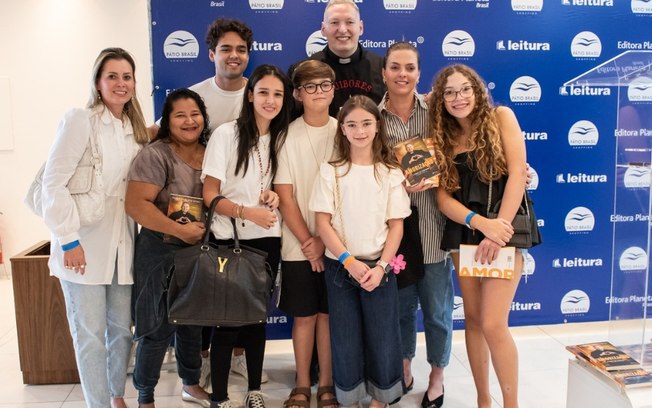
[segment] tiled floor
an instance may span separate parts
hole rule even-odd
[[[564,350],[564,345],[607,339],[607,323],[586,323],[580,324],[522,327],[513,329],[520,355],[520,405],[524,408],[560,408],[566,406],[567,362],[570,354]],[[85,408],[80,385],[63,385],[29,386],[23,385],[19,364],[12,286],[10,280],[0,276],[0,368],[0,407],[61,408]],[[264,365],[271,379],[263,388],[268,407],[279,408],[293,386],[294,366],[290,341],[269,341]],[[446,407],[462,408],[475,406],[475,392],[466,356],[462,331],[454,334],[453,354],[450,365],[446,368]],[[179,407],[194,408],[198,405],[181,402],[181,383],[175,372],[164,372],[156,391],[157,408]],[[428,367],[425,361],[425,347],[421,334],[418,343],[417,357],[413,363],[415,382],[414,389],[395,407],[418,407],[427,384]],[[232,400],[241,402],[246,388],[246,382],[240,377],[231,376],[229,392]],[[136,407],[136,393],[128,378],[126,397],[130,407]],[[494,407],[501,407],[500,389],[494,376],[492,382],[492,394],[495,399]]]

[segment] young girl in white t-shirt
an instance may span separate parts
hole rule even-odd
[[[384,407],[402,396],[402,367],[398,315],[398,299],[395,272],[401,269],[399,263],[394,260],[403,232],[403,219],[410,214],[409,199],[403,185],[403,174],[392,154],[377,106],[370,98],[358,95],[350,98],[339,111],[334,160],[321,165],[310,202],[310,209],[316,213],[317,230],[326,247],[325,268],[329,308],[334,381],[338,401],[345,406],[357,404],[369,394],[371,398],[370,408]]]

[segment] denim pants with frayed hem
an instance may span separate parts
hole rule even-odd
[[[394,401],[402,395],[402,367],[398,314],[398,295],[395,275],[389,274],[387,284],[370,292],[352,285],[346,278],[348,273],[340,262],[325,258],[325,268],[329,308],[334,383],[338,401],[345,406],[354,404],[369,395],[377,401],[388,403]]]
[[[453,325],[452,312],[454,299],[451,262],[448,258],[444,261],[424,265],[425,273],[423,278],[418,282],[399,290],[400,323],[401,329],[402,357],[410,360],[415,357],[416,343],[416,315],[418,303],[421,307],[426,344],[427,361],[431,366],[446,367],[450,360]]]
[[[112,285],[84,285],[60,280],[65,300],[68,320],[74,345],[76,360],[84,396],[88,408],[105,408],[110,406],[110,397],[120,397],[124,396],[128,362],[132,344],[131,321],[131,299],[132,285],[117,285],[117,273],[114,273]]]
[[[138,399],[138,404],[146,404],[154,402],[154,390],[159,380],[161,367],[168,347],[174,337],[175,354],[178,374],[184,385],[195,385],[199,383],[201,368],[201,326],[171,325],[166,317],[159,328],[141,339],[138,343],[136,354],[136,362],[133,375],[133,383],[139,394]]]

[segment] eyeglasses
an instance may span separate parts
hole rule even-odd
[[[296,88],[299,89],[304,89],[307,94],[313,94],[317,91],[317,87],[319,87],[322,91],[323,92],[329,92],[333,87],[333,82],[331,81],[324,81],[318,84],[312,83],[307,83]]]
[[[463,98],[471,97],[474,93],[474,89],[472,86],[468,85],[463,87],[457,91],[449,90],[445,90],[443,94],[444,100],[448,102],[452,102],[456,99],[458,94]]]

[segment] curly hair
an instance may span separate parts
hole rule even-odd
[[[459,175],[454,160],[454,149],[459,145],[458,138],[462,129],[457,119],[450,114],[446,108],[443,96],[448,78],[455,73],[460,73],[471,83],[475,97],[475,105],[468,117],[471,125],[471,133],[468,143],[468,166],[477,171],[481,181],[488,183],[499,178],[507,173],[507,166],[503,150],[498,122],[495,112],[495,107],[482,79],[474,69],[462,64],[458,64],[443,68],[435,77],[433,81],[432,93],[429,103],[429,114],[430,132],[435,148],[435,155],[441,171],[440,184],[447,191],[451,192],[459,189]]]
[[[229,32],[234,32],[240,36],[247,44],[247,50],[251,49],[253,41],[253,34],[251,29],[243,22],[237,19],[223,18],[218,18],[211,23],[208,28],[205,41],[210,51],[215,51],[220,38]]]
[[[335,138],[335,158],[329,163],[336,167],[347,165],[345,173],[339,176],[346,175],[350,169],[351,159],[351,152],[350,143],[344,133],[342,128],[345,120],[352,111],[358,108],[370,113],[374,116],[377,124],[377,134],[372,143],[372,153],[375,170],[375,176],[378,177],[378,164],[382,164],[390,168],[397,168],[399,165],[389,145],[389,140],[384,126],[382,122],[380,112],[376,104],[369,97],[362,95],[353,95],[347,100],[338,113],[338,126]]]

